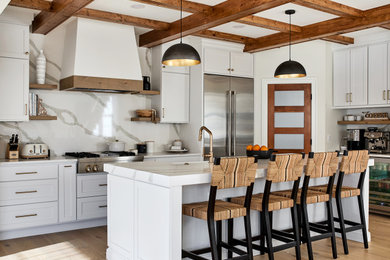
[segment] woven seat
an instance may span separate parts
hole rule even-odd
[[[271,195],[270,196],[268,207],[268,211],[273,211],[287,208],[291,208],[295,205],[294,204],[293,200],[283,196],[279,196]],[[252,196],[251,209],[253,210],[262,211],[262,208],[263,194],[257,194]],[[236,197],[231,199],[232,202],[237,204],[242,205],[244,204],[245,198],[244,196],[240,197]]]
[[[308,190],[307,195],[306,203],[309,204],[324,202],[329,201],[329,195],[325,192],[313,190]],[[291,197],[292,190],[286,190],[284,191],[280,191],[272,192],[273,195],[279,196],[283,196],[289,198]],[[297,196],[296,203],[299,204],[301,203],[301,195],[302,189],[299,189]]]
[[[346,186],[343,186],[341,189],[341,198],[353,197],[356,196],[360,195],[360,189]],[[313,186],[309,188],[310,190],[315,191],[326,192],[327,189],[327,185],[322,185],[318,186]],[[336,195],[336,187],[333,187],[333,191],[332,196],[335,197]]]
[[[246,208],[242,206],[243,202],[241,205],[219,200],[215,200],[215,205],[214,220],[216,221],[229,219],[234,218],[241,217],[246,215]],[[208,201],[200,202],[188,204],[185,204],[182,206],[183,214],[189,216],[205,220],[207,220]]]

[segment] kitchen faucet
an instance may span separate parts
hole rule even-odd
[[[213,135],[212,133],[207,127],[203,126],[199,129],[199,135],[198,140],[202,142],[203,130],[207,132],[209,134],[209,138],[210,142],[209,145],[210,149],[208,154],[206,154],[203,152],[204,153],[203,155],[206,159],[208,156],[210,164],[211,162],[212,164],[214,159],[213,156]]]

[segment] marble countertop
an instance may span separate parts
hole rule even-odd
[[[143,158],[150,158],[167,157],[188,157],[197,156],[201,157],[203,155],[200,153],[190,153],[192,152],[181,153],[163,152],[156,152],[154,153],[138,154],[145,157]]]
[[[45,159],[24,159],[20,158],[15,160],[11,159],[7,159],[1,158],[0,161],[0,166],[3,165],[22,164],[26,163],[30,164],[45,163],[52,163],[71,162],[77,162],[77,160],[76,158],[72,158],[61,156],[57,157],[52,157]]]
[[[105,171],[112,175],[135,180],[166,187],[180,186],[211,183],[211,170],[209,162],[200,161],[198,162],[190,162],[186,163],[182,162],[143,162],[123,163],[105,164],[104,167]],[[269,160],[259,160],[256,178],[264,178],[265,176]]]

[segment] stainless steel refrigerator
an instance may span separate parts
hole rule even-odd
[[[218,157],[229,156],[241,156],[246,154],[246,145],[253,144],[254,126],[254,83],[253,79],[224,76],[212,75],[204,75],[204,125],[212,131],[214,144],[213,145],[214,156]],[[209,138],[205,134],[204,145],[205,152],[209,153]]]

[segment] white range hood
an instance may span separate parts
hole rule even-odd
[[[136,39],[133,26],[124,25],[81,18],[77,18],[67,25],[60,85],[60,90],[87,91],[121,93],[135,93],[142,91],[142,75]]]

